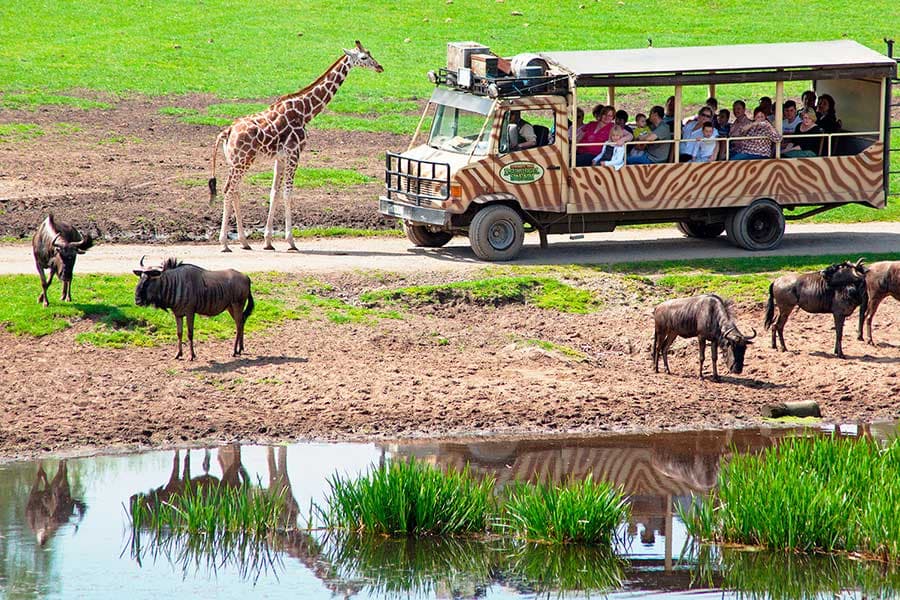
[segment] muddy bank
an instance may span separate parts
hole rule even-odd
[[[81,345],[73,338],[90,323],[38,340],[0,333],[0,457],[11,457],[64,451],[240,441],[266,442],[300,439],[380,439],[454,436],[583,434],[750,426],[760,423],[760,408],[767,403],[805,399],[818,400],[827,422],[900,418],[900,330],[900,303],[885,301],[876,318],[877,347],[866,346],[848,332],[844,345],[846,361],[830,356],[833,334],[831,316],[794,314],[785,330],[789,353],[772,351],[763,332],[748,352],[747,367],[741,376],[726,375],[722,384],[696,378],[696,342],[678,341],[670,361],[673,375],[653,374],[650,363],[651,308],[656,299],[623,298],[589,315],[565,314],[523,305],[481,306],[460,302],[403,309],[403,319],[376,319],[368,324],[338,324],[315,315],[247,336],[245,358],[230,358],[231,340],[207,341],[197,344],[197,362],[174,361],[175,347],[110,349]],[[740,323],[762,330],[763,306],[741,306]],[[336,291],[350,300],[360,287],[345,276]]]

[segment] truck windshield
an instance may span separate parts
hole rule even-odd
[[[434,148],[461,154],[472,154],[482,156],[487,154],[490,131],[490,127],[485,125],[487,116],[446,105],[436,105],[435,115],[432,124],[428,145]]]

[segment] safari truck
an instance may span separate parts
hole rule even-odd
[[[724,232],[733,244],[749,250],[769,250],[781,244],[786,220],[796,220],[852,202],[883,209],[888,195],[892,88],[898,70],[890,42],[886,56],[851,40],[837,41],[595,51],[546,52],[502,58],[476,42],[448,43],[447,67],[428,73],[435,88],[407,151],[386,154],[385,193],[380,199],[379,212],[401,219],[408,239],[418,247],[441,247],[455,235],[468,235],[473,252],[483,260],[510,260],[520,251],[526,231],[538,231],[541,248],[547,247],[547,235],[613,231],[619,225],[674,222],[687,237],[712,238]],[[685,162],[677,148],[682,139],[683,89],[701,85],[704,95],[715,96],[716,86],[730,85],[721,98],[723,108],[740,98],[732,93],[733,84],[752,84],[757,93],[761,84],[771,83],[775,126],[781,131],[786,81],[832,98],[841,122],[839,130],[817,135],[784,135],[783,143],[810,136],[818,140],[812,157],[792,158],[782,156],[782,143],[770,143],[771,159],[733,160],[733,143],[753,137],[719,139],[715,159],[709,162]],[[620,168],[578,164],[579,145],[574,130],[579,94],[593,87],[605,88],[607,104],[614,105],[616,91],[625,88],[669,88],[674,99],[673,138],[654,142],[669,145],[668,159],[654,164],[626,164]],[[518,119],[531,122],[536,141],[524,148],[516,145]],[[627,154],[642,146],[640,138],[626,143]],[[748,102],[748,117],[757,102]]]

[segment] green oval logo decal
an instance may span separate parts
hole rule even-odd
[[[535,182],[541,179],[544,173],[544,168],[535,163],[523,161],[519,161],[504,166],[500,171],[500,176],[504,181],[514,184],[526,184]]]

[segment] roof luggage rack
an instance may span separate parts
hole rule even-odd
[[[457,73],[445,68],[440,68],[433,80],[435,84],[442,84],[456,89],[465,90],[478,95],[493,97],[528,96],[537,95],[566,95],[568,91],[568,76],[563,75],[524,77],[484,77],[473,74],[469,85],[464,85],[459,81]]]

